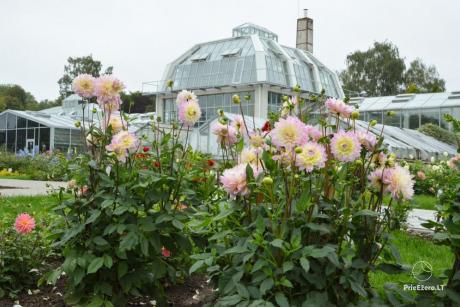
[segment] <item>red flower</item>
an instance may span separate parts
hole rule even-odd
[[[148,152],[150,149],[150,147],[146,146],[144,148],[143,146],[143,151],[146,152]]]
[[[154,161],[153,164],[153,166],[159,168],[161,166],[160,162],[156,161]]]
[[[210,159],[206,161],[208,162],[207,163],[208,167],[212,168],[213,167],[215,166],[216,162],[214,160]]]
[[[141,159],[146,157],[145,154],[141,153],[137,153],[135,156],[136,158]]]
[[[261,130],[264,132],[269,132],[271,130],[271,126],[269,121],[266,121],[263,126]]]
[[[170,257],[171,253],[168,249],[163,246],[162,249],[162,255],[167,258],[168,257]]]

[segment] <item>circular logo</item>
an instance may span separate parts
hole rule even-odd
[[[432,265],[426,261],[421,260],[415,263],[412,268],[412,274],[415,279],[421,282],[422,282],[426,281],[431,278],[433,269],[432,270]]]

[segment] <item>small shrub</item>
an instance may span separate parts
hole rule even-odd
[[[424,134],[432,137],[442,142],[453,145],[458,146],[460,143],[460,138],[453,133],[445,129],[433,124],[429,123],[421,126],[418,130]]]

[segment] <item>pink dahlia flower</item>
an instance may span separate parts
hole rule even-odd
[[[360,156],[361,148],[361,144],[358,138],[354,132],[348,132],[340,131],[333,135],[331,142],[331,150],[335,158],[340,161],[345,162],[351,162],[356,160]]]
[[[194,126],[196,122],[200,119],[202,113],[199,105],[197,100],[188,100],[186,101],[181,103],[178,108],[179,108],[178,113],[179,121],[183,124],[188,127],[190,127]]]
[[[355,108],[351,106],[344,103],[343,101],[330,98],[326,100],[325,105],[331,113],[336,114],[340,116],[346,118],[350,118],[351,114],[355,109]]]
[[[179,105],[185,102],[190,101],[196,101],[198,100],[196,95],[193,92],[185,90],[183,90],[177,95],[176,102]]]
[[[275,146],[280,147],[293,148],[305,144],[307,141],[307,128],[305,124],[296,117],[289,116],[285,119],[281,118],[278,122],[275,123],[274,128],[270,133],[271,139],[272,137],[272,142]]]
[[[391,169],[385,168],[378,168],[371,172],[368,176],[369,181],[370,181],[372,186],[378,190],[384,189],[383,190],[385,191],[390,183]]]
[[[362,146],[364,146],[367,150],[372,152],[375,148],[377,142],[376,138],[374,134],[370,132],[366,132],[358,131],[356,134]]]
[[[87,98],[91,98],[94,96],[95,90],[95,78],[92,76],[88,74],[80,74],[73,80],[72,85],[72,89],[74,92],[82,97]]]
[[[310,140],[317,141],[322,137],[322,132],[316,128],[310,125],[306,125],[306,131],[308,136]]]
[[[124,162],[126,161],[126,158],[130,152],[134,152],[139,146],[139,141],[135,135],[126,131],[121,131],[112,137],[111,143],[105,147],[107,150],[115,153],[119,161]]]
[[[237,141],[237,132],[235,128],[233,126],[229,125],[224,125],[218,122],[216,122],[211,129],[213,134],[217,136],[219,144],[222,144],[226,146],[230,146],[234,145]]]
[[[451,169],[455,170],[459,170],[460,168],[460,155],[456,155],[458,156],[453,157],[448,161],[448,165]]]
[[[247,186],[246,169],[247,165],[251,165],[254,173],[254,177],[256,177],[261,173],[261,169],[256,166],[250,164],[242,163],[244,164],[239,164],[232,168],[226,169],[220,177],[220,181],[223,186],[224,190],[229,194],[231,198],[235,198],[238,195],[243,196],[248,194],[249,190]]]
[[[113,133],[117,133],[124,129],[123,123],[121,119],[121,117],[119,113],[107,113],[104,118],[103,120],[104,126],[105,131],[108,127],[111,127]]]
[[[231,124],[241,136],[247,136],[246,128],[244,120],[242,116],[237,114]]]
[[[418,171],[417,173],[417,177],[421,180],[423,181],[426,180],[426,176],[424,172],[422,171]]]
[[[125,87],[123,83],[112,75],[103,75],[96,79],[95,85],[95,94],[97,97],[100,104],[112,103],[118,98],[120,93]]]
[[[18,215],[15,221],[15,228],[18,233],[23,234],[27,234],[31,232],[32,232],[35,227],[35,221],[33,217],[26,213],[21,213],[23,214]]]
[[[397,200],[401,199],[411,199],[414,193],[414,188],[413,190],[414,182],[412,176],[409,171],[409,170],[397,164],[391,171],[389,178],[388,192],[391,192],[393,199]]]
[[[296,164],[300,170],[304,170],[307,172],[311,172],[315,169],[319,169],[324,167],[327,159],[325,148],[321,145],[317,143],[313,142],[308,142],[302,146],[302,152],[296,155]]]

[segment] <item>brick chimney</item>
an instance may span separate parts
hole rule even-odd
[[[297,31],[296,44],[296,48],[304,50],[313,53],[313,19],[308,17],[308,9],[304,9],[303,16],[297,19]]]

